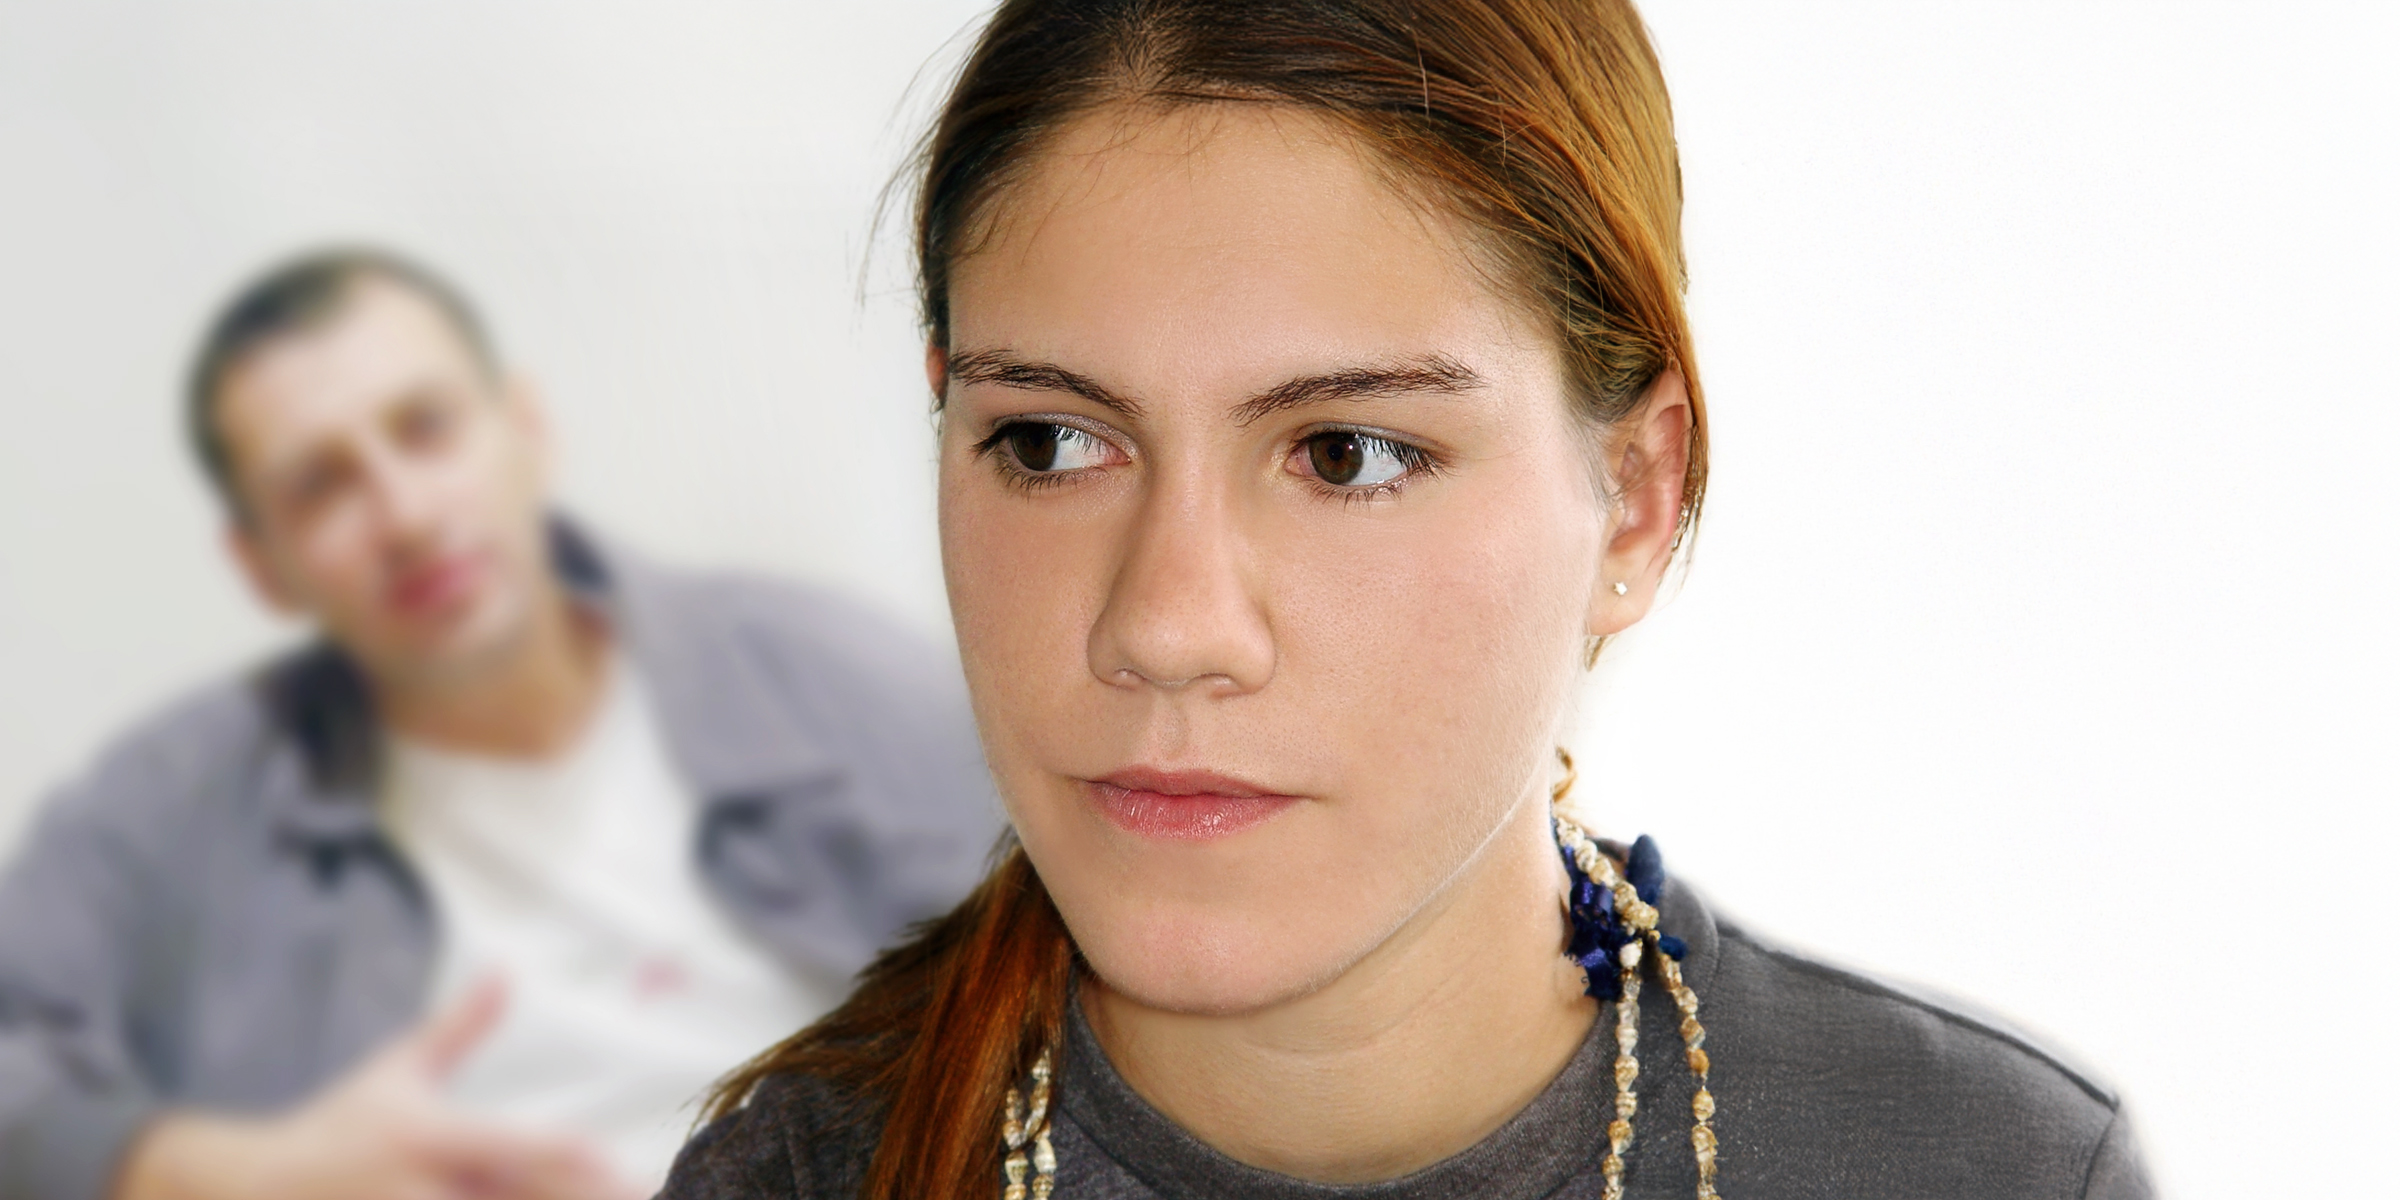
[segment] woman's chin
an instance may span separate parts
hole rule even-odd
[[[1342,973],[1356,955],[1329,956],[1324,940],[1294,939],[1307,944],[1279,945],[1283,938],[1262,932],[1249,922],[1177,921],[1146,929],[1119,931],[1119,935],[1077,939],[1086,962],[1105,990],[1145,1008],[1194,1016],[1226,1017],[1255,1013],[1307,995]]]

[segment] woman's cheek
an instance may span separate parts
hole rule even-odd
[[[1052,497],[1020,495],[967,470],[964,478],[944,478],[941,512],[944,565],[963,666],[994,770],[1005,775],[1062,765],[1040,751],[1040,740],[1078,727],[1072,711],[1093,699],[1085,640],[1095,603],[1098,532],[1076,514],[1060,511]]]
[[[1583,607],[1571,548],[1510,515],[1459,504],[1423,520],[1352,526],[1344,552],[1298,555],[1310,568],[1288,573],[1279,638],[1285,686],[1300,710],[1285,715],[1349,750],[1348,778],[1359,797],[1411,798],[1444,811],[1410,814],[1406,820],[1478,822],[1490,815],[1457,801],[1475,795],[1501,807],[1515,800],[1516,777],[1530,760],[1542,759],[1572,676]]]
[[[942,477],[939,514],[943,564],[955,631],[972,699],[987,742],[1002,740],[1015,719],[1007,683],[1027,668],[1041,666],[1018,626],[1042,610],[1035,595],[1041,581],[1031,573],[1000,569],[1017,554],[1011,515],[1003,511],[1010,497],[981,494],[993,486],[965,466],[950,465]],[[996,755],[1003,746],[990,747]]]

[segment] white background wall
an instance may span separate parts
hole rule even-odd
[[[1979,998],[2093,1061],[2131,1096],[2170,1191],[2189,1197],[2305,1194],[2380,1175],[2389,1081],[2400,1073],[2391,877],[2395,549],[2400,92],[2395,9],[2370,4],[1756,4],[1655,0],[1648,6],[1681,118],[1696,326],[1717,432],[1717,475],[1691,581],[1676,605],[1612,652],[1582,723],[1588,803],[1612,832],[1647,831],[1724,906],[1788,940]],[[979,4],[257,2],[205,5],[0,1],[0,846],[36,799],[135,713],[290,636],[256,614],[218,558],[212,515],[176,441],[173,389],[201,315],[263,259],[324,237],[386,239],[458,275],[555,400],[571,504],[635,542],[689,561],[753,563],[837,583],[941,635],[927,433],[908,307],[887,268],[858,296],[872,199],[914,127],[903,89]]]

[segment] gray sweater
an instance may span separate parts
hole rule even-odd
[[[1662,927],[1688,941],[1685,975],[1702,1000],[1721,1144],[1719,1190],[1733,1200],[1775,1197],[1869,1200],[2090,1198],[2137,1200],[2153,1195],[2115,1095],[2017,1034],[1923,997],[1771,947],[1714,917],[1689,889],[1670,879],[1662,899]],[[1119,1077],[1078,1012],[1071,1011],[1060,1063],[1057,1200],[1403,1200],[1598,1197],[1612,1100],[1613,1006],[1608,1007],[1577,1056],[1525,1110],[1467,1151],[1399,1180],[1368,1186],[1323,1186],[1244,1166],[1205,1146],[1150,1106]],[[854,1196],[875,1139],[875,1109],[814,1079],[782,1077],[762,1087],[745,1109],[704,1129],[680,1158],[662,1200],[824,1200]],[[1628,1157],[1628,1197],[1692,1197],[1697,1180],[1688,1144],[1691,1079],[1682,1066],[1674,1007],[1653,984],[1643,990],[1637,1140]]]

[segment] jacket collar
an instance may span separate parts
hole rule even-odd
[[[562,515],[549,522],[552,565],[572,598],[603,616],[651,691],[668,750],[694,793],[704,801],[782,792],[828,775],[839,766],[778,687],[771,663],[689,582],[608,546]],[[352,842],[375,835],[374,795],[385,741],[366,677],[346,651],[320,639],[268,665],[254,679],[254,690],[281,744],[266,767],[263,799],[279,831],[308,843]]]
[[[744,598],[723,581],[655,569],[631,554],[611,553],[605,561],[612,577],[606,591],[578,593],[607,613],[650,692],[669,749],[692,791],[704,801],[779,793],[828,777],[840,770],[839,761],[794,698],[789,661],[767,631],[771,618],[744,625],[738,608]],[[755,602],[773,604],[787,602],[769,593]]]

